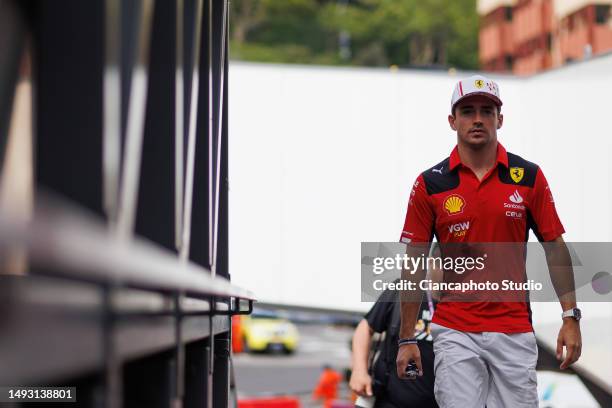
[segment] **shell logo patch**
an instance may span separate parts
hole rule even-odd
[[[476,88],[480,89],[483,88],[484,84],[484,81],[481,79],[477,79],[476,81],[475,79],[475,84]]]
[[[465,205],[465,200],[460,196],[456,194],[452,194],[446,198],[443,204],[444,209],[446,210],[449,215],[453,215],[458,214],[462,212]]]
[[[508,170],[510,171],[510,175],[512,179],[515,183],[519,183],[523,178],[524,174],[524,168],[520,167],[512,167]]]

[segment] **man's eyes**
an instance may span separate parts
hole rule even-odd
[[[467,115],[472,114],[476,111],[473,109],[462,109],[461,112],[462,114]],[[493,113],[493,109],[482,109],[482,114],[487,115],[492,115]]]

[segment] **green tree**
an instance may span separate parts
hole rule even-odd
[[[378,66],[393,64],[401,66],[452,66],[465,69],[475,69],[478,65],[478,21],[475,0],[234,0],[232,4],[231,43],[233,58],[260,61],[339,64]],[[346,48],[350,39],[350,58],[345,55],[340,57],[341,37]]]
[[[305,63],[337,63],[334,53],[333,39],[336,34],[333,27],[325,27],[319,23],[320,6],[328,1],[308,0],[232,0],[230,28],[231,54],[233,58],[259,61]]]

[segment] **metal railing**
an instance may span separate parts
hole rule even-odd
[[[9,23],[0,26],[3,47],[0,57],[0,165],[5,159],[13,99],[24,55],[31,56],[33,152],[33,211],[29,217],[17,216],[9,210],[0,212],[0,261],[17,248],[28,262],[22,275],[0,275],[0,385],[76,386],[78,406],[100,407],[224,407],[230,405],[230,316],[251,312],[254,295],[231,284],[228,266],[227,203],[227,56],[228,0],[65,0],[61,2],[0,0],[0,19]]]

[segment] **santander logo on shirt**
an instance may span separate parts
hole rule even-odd
[[[523,202],[523,199],[518,192],[518,190],[514,190],[516,191],[508,198],[514,203],[519,204]]]
[[[522,204],[524,199],[516,189],[515,192],[509,196],[509,200],[513,203],[512,204],[508,203],[504,203],[504,207],[506,210],[505,215],[508,217],[518,219],[522,219],[524,215],[523,213],[526,207]]]

